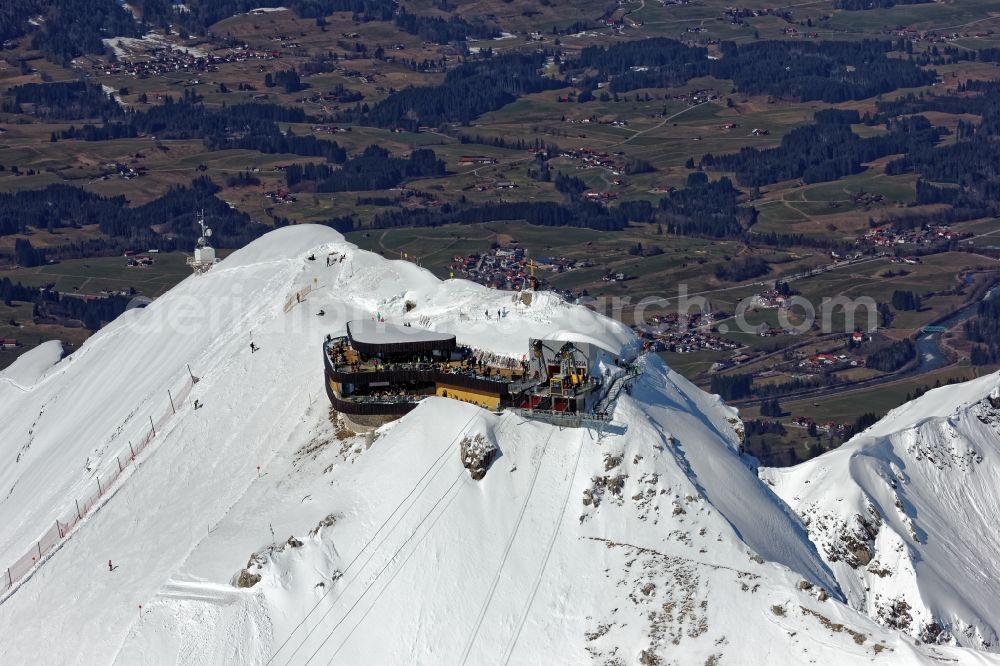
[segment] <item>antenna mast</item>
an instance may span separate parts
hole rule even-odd
[[[201,229],[201,234],[196,243],[193,257],[188,257],[186,264],[191,266],[195,274],[201,274],[206,272],[220,260],[216,258],[214,249],[210,246],[209,241],[212,235],[212,230],[206,224],[204,216],[204,210],[202,209],[199,214],[197,221]]]

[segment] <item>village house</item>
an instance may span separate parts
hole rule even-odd
[[[755,296],[754,302],[756,306],[763,308],[777,308],[784,307],[786,302],[786,296],[775,290],[771,289],[760,293]]]

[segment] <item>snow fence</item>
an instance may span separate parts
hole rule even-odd
[[[286,301],[283,307],[283,312],[287,314],[294,306],[298,304],[315,289],[315,285],[311,284],[299,290],[291,295]]]
[[[182,386],[176,393],[168,388],[167,395],[168,403],[158,417],[150,416],[142,437],[135,441],[128,441],[128,448],[121,450],[112,463],[109,457],[107,465],[94,474],[92,491],[68,504],[51,527],[37,539],[34,545],[3,572],[0,581],[0,603],[22,581],[51,554],[57,549],[78,523],[99,506],[117,490],[119,478],[137,458],[154,440],[157,435],[185,402],[198,379],[189,373]]]

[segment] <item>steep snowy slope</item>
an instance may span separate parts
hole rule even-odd
[[[29,353],[24,354],[17,359],[9,366],[0,373],[0,384],[5,384],[20,391],[25,392],[52,366],[60,360],[63,352],[62,344],[57,341],[50,341],[41,344]]]
[[[0,663],[92,664],[479,663],[771,663],[950,660],[983,664],[984,655],[956,648],[918,645],[844,605],[832,572],[806,537],[804,526],[737,455],[736,413],[689,384],[654,358],[604,429],[562,429],[444,399],[429,399],[403,419],[366,436],[349,433],[331,413],[322,388],[321,340],[355,318],[384,317],[457,334],[459,342],[520,357],[530,336],[586,340],[627,357],[639,351],[628,328],[543,293],[522,297],[459,281],[440,282],[423,269],[360,251],[329,229],[303,226],[278,230],[231,256],[205,276],[190,278],[144,310],[130,311],[61,362],[56,347],[37,350],[0,381],[0,564],[23,557],[79,497],[91,494],[99,476],[124,458],[124,468],[90,512],[0,601]],[[473,481],[458,459],[459,443],[480,435],[501,451],[483,481]],[[128,447],[148,434],[152,417],[158,432],[132,465]],[[187,396],[189,367],[198,380]],[[293,293],[309,290],[299,305]]]
[[[809,534],[833,570],[851,605],[871,615],[884,625],[906,631],[924,641],[969,646],[995,651],[1000,647],[1000,538],[997,527],[1000,504],[1000,373],[955,386],[939,388],[898,409],[837,450],[793,468],[762,470],[761,474],[808,524]]]

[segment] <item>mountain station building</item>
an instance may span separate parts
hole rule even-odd
[[[600,350],[589,344],[550,340],[531,340],[525,354],[519,359],[501,356],[458,344],[455,335],[373,320],[348,321],[345,335],[327,338],[324,344],[325,387],[332,405],[357,425],[371,427],[404,415],[430,395],[465,401],[493,411],[514,408],[535,412],[562,414],[595,414],[601,394],[602,377],[591,375]]]

